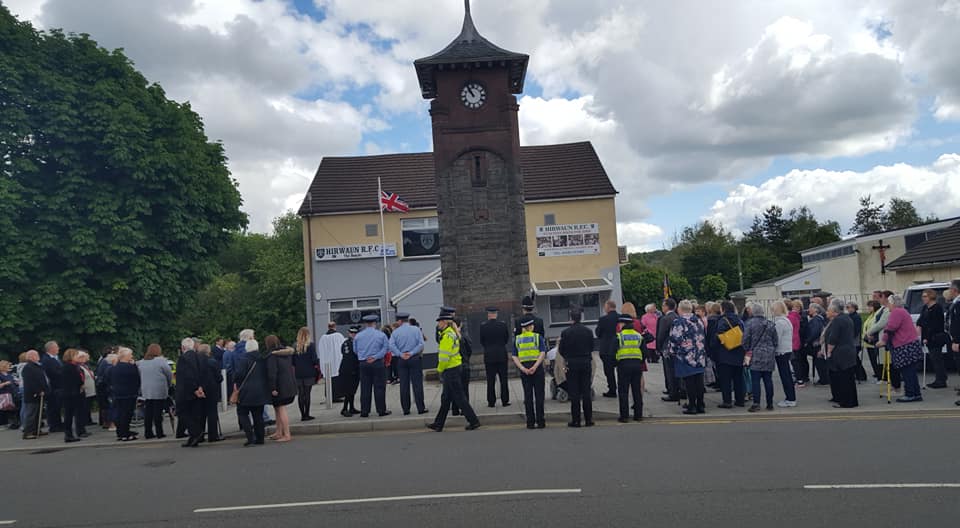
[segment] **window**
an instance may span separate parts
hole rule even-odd
[[[365,224],[365,232],[367,237],[373,237],[378,236],[379,232],[378,231],[378,224]]]
[[[802,257],[802,262],[805,264],[824,260],[828,260],[848,256],[854,254],[854,246],[848,246],[835,249],[828,250],[808,255]]]
[[[364,316],[371,315],[376,315],[382,318],[379,298],[368,298],[364,299],[340,300],[330,301],[329,306],[330,310],[329,319],[336,323],[338,332],[346,334],[351,326],[360,324]]]
[[[610,296],[608,292],[580,294],[561,296],[549,296],[550,314],[550,323],[554,325],[569,323],[570,318],[569,313],[570,308],[575,305],[580,307],[583,312],[583,322],[594,322],[598,321],[602,314],[602,306]]]
[[[471,182],[473,187],[485,187],[487,184],[487,159],[484,153],[473,154],[472,160],[471,173]]]
[[[429,217],[427,218],[405,219],[401,220],[401,225],[403,244],[403,256],[407,258],[412,257],[426,257],[439,255],[440,243],[438,221],[438,217]]]
[[[935,230],[922,233],[905,236],[905,249],[909,251],[918,245],[926,241],[931,240],[941,233],[941,230]]]
[[[555,214],[549,213],[551,214],[545,214],[544,217],[544,225],[556,225],[556,219]]]

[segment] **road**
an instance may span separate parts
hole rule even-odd
[[[905,489],[804,489],[809,485],[930,483],[960,484],[960,414],[918,419],[884,417],[763,422],[747,418],[730,423],[711,420],[680,424],[604,424],[592,429],[550,428],[539,432],[512,427],[482,429],[474,432],[419,433],[300,437],[290,444],[243,448],[238,441],[190,450],[167,444],[4,455],[2,466],[5,478],[1,520],[16,520],[15,526],[323,526],[529,526],[755,526],[904,526],[945,525],[960,516],[960,487]],[[385,498],[384,502],[299,505],[292,507],[201,512],[195,510]],[[413,495],[471,494],[508,491],[517,495],[395,500]]]

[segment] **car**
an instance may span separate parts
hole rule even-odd
[[[950,288],[950,284],[943,282],[937,282],[935,283],[927,283],[914,285],[907,288],[904,293],[904,306],[912,316],[914,323],[916,323],[924,305],[922,295],[925,290],[931,289],[937,292],[938,298],[938,302],[943,306],[947,306],[943,296],[944,292]]]

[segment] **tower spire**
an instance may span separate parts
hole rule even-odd
[[[477,37],[477,32],[472,17],[470,0],[464,0],[465,10],[465,15],[462,30],[459,39],[460,41],[473,42]]]

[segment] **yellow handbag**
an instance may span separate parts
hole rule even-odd
[[[743,342],[743,331],[739,325],[732,325],[728,319],[724,318],[730,327],[730,329],[718,335],[718,338],[722,345],[728,350],[732,350],[741,346]]]

